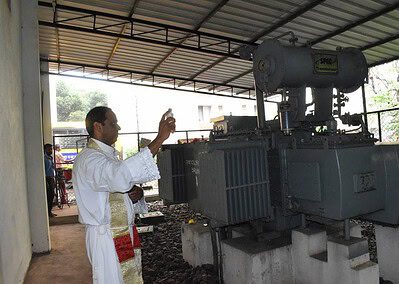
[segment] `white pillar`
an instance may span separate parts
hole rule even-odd
[[[53,144],[52,131],[51,110],[50,95],[49,74],[41,74],[40,79],[41,77],[41,91],[42,103],[43,123],[42,127],[43,129],[43,133],[44,143],[48,143]],[[47,62],[40,62],[41,70],[42,71],[48,72],[49,68],[49,63]]]
[[[42,123],[40,81],[39,44],[38,21],[37,15],[38,11],[38,5],[37,1],[25,0],[21,0],[21,19],[22,27],[21,36],[22,80],[23,102],[25,152],[27,181],[28,199],[31,234],[32,248],[33,252],[45,252],[51,250],[49,232],[47,208],[44,171]]]
[[[0,283],[4,283],[2,270],[3,268],[1,255],[0,258]]]

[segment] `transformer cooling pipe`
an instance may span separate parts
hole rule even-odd
[[[257,112],[257,123],[258,129],[264,129],[265,127],[265,113],[264,100],[263,91],[256,87],[256,94]]]

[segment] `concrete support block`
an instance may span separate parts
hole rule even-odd
[[[365,239],[352,237],[349,241],[340,236],[331,237],[327,240],[326,232],[320,230],[307,228],[292,231],[292,252],[295,283],[323,283],[327,284],[331,283],[349,283],[353,284],[358,283],[366,284],[370,283],[379,283],[379,278],[378,265],[370,261],[367,242]]]
[[[351,236],[359,238],[362,238],[362,233],[361,235],[362,230],[361,225],[353,223],[354,222],[351,222],[350,233]]]
[[[399,259],[399,228],[386,227],[379,225],[375,225],[375,232],[377,248],[378,260],[380,271],[380,276],[385,280],[389,280],[395,283],[399,283],[399,271],[398,267]]]
[[[183,259],[193,266],[199,266],[205,264],[213,264],[213,258],[211,237],[209,227],[204,227],[203,224],[182,224],[181,232],[182,244]]]
[[[326,250],[327,236],[326,232],[318,229],[311,229],[308,228],[304,229],[292,230],[292,254],[293,270],[295,281],[295,283],[323,283],[325,271],[327,269],[325,264],[326,260]]]
[[[291,258],[291,245],[289,245],[289,238],[281,238],[266,242],[257,242],[247,237],[241,237],[223,241],[222,242],[223,274],[224,282],[229,284],[254,283],[294,283],[293,278]]]

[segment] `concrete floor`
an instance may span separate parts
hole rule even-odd
[[[66,206],[65,206],[61,209],[60,209],[56,206],[54,206],[52,212],[58,216],[49,219],[50,225],[50,226],[72,224],[78,223],[78,210],[76,205],[71,205],[70,207]]]
[[[79,224],[72,224],[68,225],[50,226],[50,232],[51,236],[52,250],[50,254],[33,257],[24,283],[29,284],[45,284],[49,283],[53,284],[64,283],[92,283],[91,265],[90,264],[87,257],[85,247],[85,229],[83,225]]]
[[[92,279],[91,266],[86,255],[85,242],[85,230],[84,226],[78,223],[78,210],[76,205],[67,206],[67,205],[60,209],[55,205],[52,211],[57,217],[50,218],[50,232],[52,249],[50,254],[33,257],[24,282],[26,284],[56,284],[71,283],[75,284],[92,283]],[[158,188],[145,191],[146,201],[158,200]]]
[[[69,216],[78,215],[78,211],[77,206],[76,204],[71,204],[68,208],[68,205],[64,205],[62,209],[56,206],[54,206],[52,212],[58,215],[54,218]]]

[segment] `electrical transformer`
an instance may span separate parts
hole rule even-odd
[[[367,65],[363,54],[358,49],[319,50],[308,47],[282,46],[277,40],[265,40],[262,44],[242,54],[251,54],[256,89],[257,117],[224,116],[214,120],[214,128],[210,135],[210,140],[205,142],[164,147],[158,158],[161,172],[160,195],[173,202],[186,202],[222,227],[257,220],[273,230],[282,231],[291,229],[301,223],[299,216],[311,215],[334,220],[345,220],[356,217],[393,225],[399,225],[399,207],[395,205],[399,197],[399,145],[375,145],[377,139],[369,132],[361,114],[342,113],[342,108],[349,99],[344,95],[359,88],[367,79]],[[275,120],[265,121],[264,97],[278,94],[282,98],[278,105],[278,115]],[[338,129],[337,119],[352,129]],[[306,101],[307,87],[312,95],[312,103]],[[307,111],[311,105],[313,110]]]

